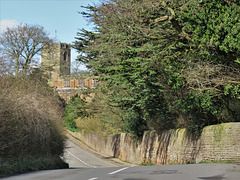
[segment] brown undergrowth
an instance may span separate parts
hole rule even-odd
[[[60,157],[63,153],[64,145],[64,141],[62,113],[63,109],[62,104],[59,98],[47,84],[47,82],[41,78],[40,72],[23,77],[7,76],[1,76],[0,79],[0,160],[8,161],[10,163],[5,163],[4,170],[4,175],[20,172],[25,172],[25,170],[18,166],[19,170],[16,170],[6,171],[6,169],[12,169],[12,166],[16,166],[16,162],[22,163],[28,162],[28,164],[35,162],[38,158],[43,159],[47,157],[60,161]],[[33,170],[53,168],[52,163],[46,162],[38,168],[36,162]],[[63,161],[60,166],[68,167]],[[0,169],[0,172],[3,173],[3,169]],[[1,165],[0,168],[4,168]]]

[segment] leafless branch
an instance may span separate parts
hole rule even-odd
[[[53,43],[53,39],[49,38],[47,33],[42,26],[36,25],[21,24],[16,27],[10,28],[8,28],[0,37],[0,44],[2,51],[2,53],[10,59],[14,60],[15,62],[15,74],[18,75],[18,74],[21,70],[24,74],[28,70],[29,66],[33,61],[36,55],[40,54],[42,49],[46,47],[44,46],[49,46]]]

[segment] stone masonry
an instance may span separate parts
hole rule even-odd
[[[106,137],[102,137],[95,133],[87,133],[83,131],[82,133],[70,132],[68,133],[79,139],[93,149],[108,156],[120,157],[123,160],[137,164],[144,162],[149,162],[160,165],[165,164],[175,164],[198,163],[202,161],[210,162],[213,161],[221,161],[225,160],[230,161],[240,161],[240,123],[224,123],[224,124],[208,126],[204,128],[200,136],[189,135],[185,129],[172,130],[163,132],[159,135],[154,131],[149,131],[145,132],[143,138],[139,140],[137,140],[124,133],[113,135]]]
[[[99,83],[96,79],[96,77],[72,77],[70,72],[71,64],[71,46],[70,44],[58,42],[58,43],[53,44],[52,48],[50,49],[43,49],[42,52],[41,59],[42,67],[46,76],[47,76],[49,85],[55,89],[59,94],[66,102],[70,99],[77,94],[81,95],[81,91],[80,90],[89,88],[93,88],[97,86]]]

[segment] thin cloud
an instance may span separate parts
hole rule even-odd
[[[10,28],[19,24],[20,23],[15,20],[11,20],[5,19],[3,20],[1,20],[0,23],[0,33],[4,32],[7,28],[8,26]]]

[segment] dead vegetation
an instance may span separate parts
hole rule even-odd
[[[0,160],[9,161],[7,160],[13,161],[13,159],[23,159],[26,157],[31,157],[30,159],[34,157],[55,157],[55,159],[60,159],[60,157],[63,153],[64,145],[64,140],[62,114],[63,110],[61,106],[61,102],[57,95],[48,86],[46,81],[42,79],[40,72],[23,77],[17,77],[10,75],[0,76]]]

